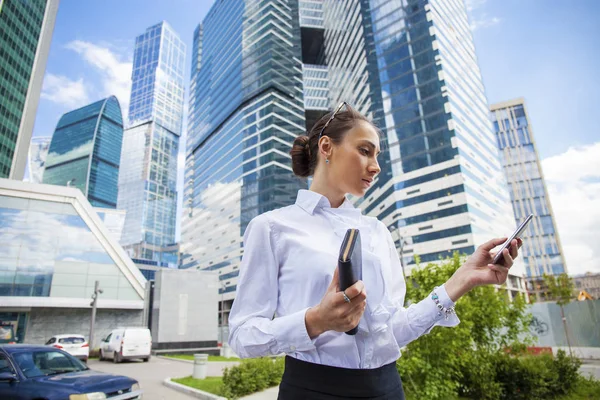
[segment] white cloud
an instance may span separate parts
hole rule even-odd
[[[501,21],[501,19],[497,17],[490,17],[485,13],[478,17],[471,17],[471,30],[474,31],[478,29],[487,28],[499,24]]]
[[[487,1],[488,0],[466,0],[466,3],[467,9],[469,12],[473,10],[478,9],[483,7]]]
[[[472,31],[476,31],[476,30],[490,27],[499,24],[501,21],[501,19],[495,16],[489,16],[488,12],[484,10],[486,5],[487,0],[466,0],[466,4],[468,13],[470,18],[470,26]]]
[[[542,165],[566,260],[568,270],[570,274],[580,274],[589,271],[600,272],[600,249],[597,244],[597,239],[600,235],[600,142],[585,146],[570,148],[564,153],[543,160]]]
[[[100,74],[101,80],[100,84],[101,88],[100,92],[103,98],[110,95],[115,95],[118,99],[121,105],[124,116],[126,118],[130,96],[132,64],[130,61],[126,61],[123,56],[115,52],[107,45],[98,45],[84,41],[76,40],[67,44],[66,48],[76,52],[91,66]]]
[[[78,80],[72,80],[65,76],[48,73],[45,77],[42,91],[41,98],[60,104],[68,108],[77,108],[88,103],[89,101],[89,97],[83,78],[79,78]]]

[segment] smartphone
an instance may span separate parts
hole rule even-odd
[[[509,238],[502,245],[495,256],[492,263],[495,264],[501,264],[503,261],[503,250],[510,247],[512,240],[518,238],[525,229],[530,221],[532,220],[534,214],[530,214],[517,228]]]

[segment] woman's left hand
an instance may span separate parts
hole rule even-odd
[[[474,287],[489,284],[496,284],[500,285],[507,281],[508,272],[518,254],[518,250],[522,244],[521,239],[514,239],[509,248],[503,251],[504,264],[491,264],[496,253],[492,251],[495,247],[504,243],[507,238],[497,238],[489,241],[481,245],[476,250],[445,284],[445,288],[450,298],[455,301]]]

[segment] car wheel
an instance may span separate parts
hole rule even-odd
[[[151,357],[149,356],[145,358],[143,358],[143,362],[149,362],[149,361]]]
[[[99,361],[104,361],[105,359],[104,354],[103,356],[103,352],[104,351],[100,350],[99,355]]]
[[[115,363],[115,364],[120,362],[121,361],[120,358],[119,353],[115,352],[114,355],[113,359],[113,363]]]

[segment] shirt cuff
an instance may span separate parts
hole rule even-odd
[[[429,333],[433,327],[437,326],[452,327],[458,325],[460,321],[455,313],[448,314],[448,319],[443,311],[441,316],[439,315],[439,311],[435,302],[430,295],[418,303],[408,308],[409,316],[409,320],[417,327],[423,330],[424,333]],[[435,292],[438,296],[438,301],[446,309],[453,307],[455,303],[450,299],[444,286],[435,287]]]
[[[436,294],[438,295],[438,299],[442,305],[446,308],[454,307],[456,303],[452,301],[447,293],[446,288],[445,290],[445,285],[441,286],[436,288]]]
[[[278,317],[272,320],[273,326],[272,332],[276,332],[277,353],[292,354],[299,351],[308,351],[316,349],[313,339],[310,338],[307,331],[305,320],[305,314],[309,308],[281,317]]]

